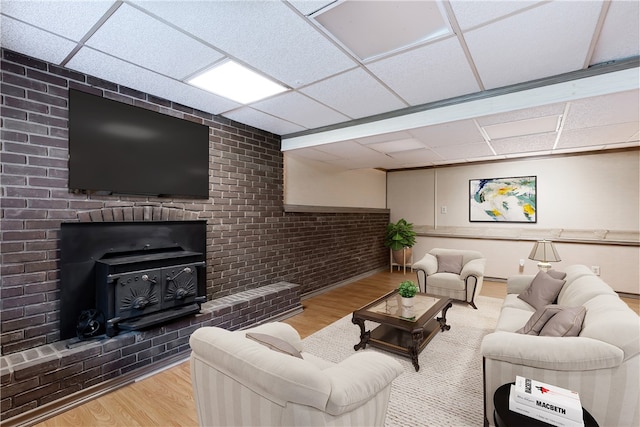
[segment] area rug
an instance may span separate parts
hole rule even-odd
[[[458,426],[483,426],[483,398],[482,359],[479,349],[483,337],[494,330],[503,299],[479,296],[475,300],[478,310],[462,303],[454,303],[447,313],[447,322],[451,327],[450,331],[439,332],[419,355],[420,370],[416,372],[410,359],[367,346],[364,351],[381,352],[395,358],[402,364],[404,371],[393,383],[385,425],[390,427],[401,426]],[[304,351],[334,362],[339,362],[355,352],[353,346],[359,342],[359,327],[351,322],[350,314],[304,339],[303,343]],[[375,323],[366,321],[367,330],[376,327]]]

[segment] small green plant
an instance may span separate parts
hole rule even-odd
[[[413,230],[413,223],[408,223],[405,219],[401,219],[396,223],[389,223],[386,229],[386,233],[384,241],[384,245],[395,251],[401,250],[406,247],[412,247],[416,242],[416,237],[417,233]]]
[[[402,282],[401,282],[398,288],[399,294],[403,297],[407,298],[411,298],[415,296],[419,289],[418,288],[413,281],[404,281]]]

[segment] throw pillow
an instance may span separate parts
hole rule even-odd
[[[556,279],[562,280],[565,279],[567,273],[551,269],[547,271],[547,274]]]
[[[540,332],[539,336],[569,337],[572,336],[578,336],[582,328],[583,321],[586,313],[586,308],[582,306],[577,307],[562,307],[562,310],[553,316],[544,326]]]
[[[437,273],[442,273],[446,272],[449,273],[460,274],[462,267],[462,263],[463,259],[462,255],[442,254],[438,254],[436,255],[438,267]]]
[[[561,289],[565,282],[565,280],[555,279],[545,272],[541,270],[534,278],[529,287],[525,291],[517,296],[529,304],[537,310],[555,301]]]
[[[279,338],[268,335],[267,334],[255,333],[247,333],[246,337],[255,341],[273,350],[296,357],[301,358],[303,357],[298,350],[289,343]]]
[[[550,304],[545,306],[540,309],[536,310],[524,326],[520,329],[515,332],[517,333],[531,335],[539,335],[541,331],[547,322],[554,316],[562,310],[562,307],[554,304]]]

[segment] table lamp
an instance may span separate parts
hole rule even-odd
[[[551,241],[542,240],[536,242],[529,256],[529,259],[539,261],[538,266],[539,269],[546,272],[551,268],[550,262],[556,262],[561,261],[560,257]]]

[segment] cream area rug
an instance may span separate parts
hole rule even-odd
[[[456,426],[483,426],[483,392],[482,359],[479,349],[483,337],[494,330],[503,300],[480,296],[475,299],[478,311],[465,304],[456,302],[447,312],[447,322],[451,327],[450,331],[439,332],[419,355],[420,370],[416,372],[409,358],[396,355],[370,346],[361,351],[378,351],[393,357],[403,365],[405,371],[393,382],[385,426]],[[353,346],[359,342],[359,327],[351,322],[351,315],[348,315],[303,340],[304,351],[334,362],[339,362],[355,352]],[[365,325],[369,330],[377,324],[367,321]]]

